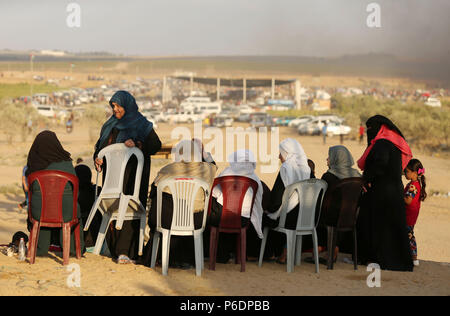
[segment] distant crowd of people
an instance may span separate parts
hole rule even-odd
[[[367,120],[365,129],[361,124],[359,134],[361,143],[366,131],[368,146],[357,164],[362,173],[354,168],[354,160],[349,150],[343,145],[329,147],[327,160],[328,170],[320,177],[332,187],[344,179],[358,177],[364,179],[364,188],[357,225],[358,239],[358,264],[378,263],[383,270],[412,271],[414,265],[418,265],[417,248],[414,231],[421,203],[426,197],[425,169],[418,159],[412,159],[412,153],[401,131],[386,117],[376,115]],[[255,173],[257,162],[253,153],[245,148],[239,149],[228,157],[229,166],[217,176],[217,165],[211,154],[206,152],[200,140],[183,140],[177,146],[173,163],[164,166],[150,185],[151,156],[160,150],[161,142],[151,123],[140,113],[134,97],[126,91],[118,91],[112,97],[109,103],[113,111],[112,115],[103,125],[93,155],[95,169],[105,178],[108,162],[98,157],[100,151],[111,144],[124,143],[128,148],[137,147],[143,152],[144,160],[139,196],[140,203],[145,206],[149,204],[148,225],[151,231],[155,230],[157,223],[157,186],[168,177],[179,176],[201,178],[212,187],[215,177],[230,176],[243,176],[254,180],[258,185],[253,204],[250,199],[244,198],[241,211],[242,225],[247,225],[247,261],[257,261],[264,227],[277,227],[285,189],[292,184],[315,177],[315,163],[310,160],[299,142],[291,138],[284,139],[279,146],[280,169],[271,189]],[[23,187],[25,192],[33,191],[32,200],[21,204],[31,207],[29,214],[36,219],[40,218],[41,209],[39,185],[33,182],[29,187],[25,178],[37,170],[60,170],[79,176],[78,217],[84,225],[96,198],[95,185],[91,182],[92,170],[81,162],[74,167],[70,153],[65,150],[54,132],[46,130],[37,135],[29,151],[27,165],[23,172]],[[139,220],[125,221],[121,230],[116,229],[114,221],[109,227],[105,241],[110,254],[119,264],[140,263],[149,265],[148,259],[153,240],[147,242],[143,257],[138,256]],[[172,236],[170,252],[170,266],[178,268],[191,268],[195,263],[192,238]],[[209,228],[220,225],[224,197],[220,187],[215,187],[212,193],[211,209],[204,234],[205,256],[209,255]],[[264,255],[264,260],[286,263],[286,240],[283,234],[271,231]],[[62,245],[62,229],[41,228],[37,249],[37,255],[46,255],[51,245]],[[319,252],[327,249],[327,226],[337,221],[338,210],[331,210],[317,218]],[[231,235],[221,234],[217,257],[218,262],[228,263],[235,254],[235,241]],[[103,217],[98,211],[88,231],[81,235],[82,251],[94,246]],[[173,215],[173,201],[170,191],[164,191],[162,195],[161,226],[170,229]],[[123,189],[124,194],[133,194],[138,159],[131,159],[125,171]],[[286,228],[295,230],[301,202],[296,194],[289,198]],[[202,225],[205,194],[196,197],[194,207],[194,221],[197,228]],[[72,188],[67,184],[64,194],[62,210],[63,218],[69,218],[73,212],[71,202]],[[351,252],[353,240],[343,233],[339,237],[335,257],[338,252]],[[312,248],[312,241],[304,236],[303,251]],[[403,188],[402,174],[411,182]],[[182,151],[190,147],[190,157]],[[194,161],[195,154],[201,157],[201,161]]]

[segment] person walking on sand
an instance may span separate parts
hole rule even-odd
[[[324,146],[326,144],[327,130],[327,122],[325,122],[322,128],[323,142]]]
[[[359,130],[359,144],[361,144],[363,140],[365,131],[364,125],[363,127],[362,123],[360,123]]]

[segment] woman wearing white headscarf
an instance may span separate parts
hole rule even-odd
[[[250,187],[244,197],[241,214],[243,226],[250,220],[251,224],[247,230],[247,251],[249,260],[256,259],[259,252],[260,241],[263,237],[262,229],[263,207],[263,200],[264,192],[269,192],[263,188],[266,187],[255,173],[256,165],[256,161],[252,152],[246,149],[242,149],[235,152],[228,157],[229,166],[218,177],[227,176],[243,176],[252,179],[258,183],[258,188],[256,194],[254,203],[252,209],[251,206],[253,191]],[[212,192],[213,201],[212,208],[209,220],[210,224],[216,226],[219,224],[223,202],[223,197],[220,185],[217,185]],[[221,248],[221,253],[218,253],[219,262],[227,261],[219,258],[226,256],[223,251],[233,251],[233,244],[227,245],[222,244]],[[221,236],[219,239],[224,240]]]
[[[280,170],[273,187],[271,191],[270,200],[270,204],[267,217],[265,215],[264,225],[273,227],[277,226],[281,210],[282,198],[286,187],[294,183],[304,180],[310,179],[311,175],[311,170],[308,164],[308,160],[302,146],[294,139],[289,138],[281,142],[279,146],[280,153],[279,157],[282,163]],[[285,239],[284,235],[271,231],[266,250],[266,256],[273,257],[280,257],[280,263],[284,263],[284,257],[282,256],[284,243],[282,239]],[[299,202],[297,194],[293,194],[289,199],[288,210],[286,220],[286,228],[291,229],[295,229],[299,210]]]
[[[194,140],[183,140],[176,145],[174,155],[174,162],[162,168],[158,173],[151,187],[150,198],[151,202],[148,223],[151,230],[155,230],[157,219],[157,185],[163,180],[167,178],[176,176],[183,177],[196,177],[205,180],[211,187],[217,170],[215,163],[210,156],[210,162],[205,162],[203,156],[201,142]],[[194,258],[193,239],[187,237],[171,236],[170,259],[169,266],[177,268],[190,268],[194,266]],[[173,201],[170,191],[167,187],[163,192],[162,198],[161,227],[169,229],[171,226],[173,211]],[[201,227],[203,218],[204,197],[204,192],[200,189],[194,201],[194,224],[196,228]],[[145,250],[151,252],[150,241]],[[149,259],[149,255],[145,256]]]
[[[268,217],[274,220],[279,218],[280,214],[283,194],[286,187],[292,184],[303,180],[310,179],[311,175],[311,170],[308,164],[308,160],[302,146],[293,138],[286,139],[279,145],[280,153],[279,157],[282,163],[279,173],[271,193],[271,205],[269,211],[271,213]],[[288,214],[299,204],[298,196],[294,194],[289,201]]]

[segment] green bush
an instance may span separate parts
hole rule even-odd
[[[108,118],[109,116],[103,104],[97,104],[95,105],[91,105],[87,107],[85,112],[83,115],[83,119],[88,123],[89,127],[89,138],[91,142],[96,141],[99,135],[100,128],[103,124]]]
[[[405,103],[393,99],[389,100],[380,100],[370,96],[360,96],[344,97],[340,95],[334,95],[332,101],[335,107],[325,113],[337,114],[345,119],[345,124],[352,127],[353,135],[350,136],[356,137],[358,132],[360,122],[364,125],[368,118],[374,115],[378,114],[386,116],[394,122],[402,132],[409,143],[420,149],[430,152],[450,152],[449,136],[450,130],[450,101],[442,101],[442,108],[435,108],[426,106],[421,102],[409,101]],[[290,116],[319,115],[324,113],[304,109],[300,110],[280,111],[271,111],[270,114],[277,116]]]
[[[26,141],[27,137],[29,136],[29,132],[27,127],[27,123],[30,118],[36,127],[36,122],[41,120],[45,121],[45,118],[39,116],[36,110],[30,105],[26,105],[23,103],[13,103],[9,101],[0,100],[0,105],[2,109],[2,115],[0,118],[0,131],[4,133],[6,136],[8,144],[12,144],[14,140],[15,136],[20,136],[22,141]]]

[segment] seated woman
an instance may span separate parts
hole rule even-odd
[[[86,222],[96,198],[95,185],[91,182],[92,174],[91,170],[88,166],[83,164],[80,164],[75,167],[75,171],[77,176],[79,180],[79,191],[78,202],[80,206],[83,223],[87,223]],[[102,216],[100,212],[96,212],[96,213],[87,232],[84,232],[85,243],[86,247],[94,247],[101,224],[102,220]],[[97,194],[99,194],[101,190],[101,187],[97,187]]]
[[[271,202],[264,224],[273,227],[277,226],[281,210],[282,198],[286,187],[292,184],[303,180],[310,179],[311,175],[311,170],[308,164],[306,155],[301,145],[294,139],[288,138],[279,144],[280,153],[279,158],[282,163],[280,170],[271,192]],[[271,231],[268,238],[266,252],[271,251],[271,255],[279,257],[277,262],[284,263],[286,259],[285,238],[284,234]],[[298,197],[295,193],[289,200],[286,222],[286,228],[291,229],[295,229],[299,210],[299,202]]]
[[[247,252],[249,261],[256,261],[259,251],[259,247],[262,237],[263,239],[262,226],[263,209],[264,191],[267,197],[268,190],[263,189],[266,187],[255,173],[256,161],[251,151],[242,149],[235,152],[228,157],[229,165],[219,176],[242,176],[250,178],[254,180],[258,183],[258,189],[256,193],[254,204],[250,210],[253,193],[251,187],[246,193],[243,202],[241,213],[243,227],[247,224],[250,219],[251,224],[247,230]],[[214,188],[212,194],[213,198],[210,217],[208,220],[209,225],[215,226],[219,225],[222,211],[223,197],[220,185]],[[227,262],[231,253],[235,251],[235,242],[232,236],[221,234],[219,238],[221,244],[218,250],[217,262]]]
[[[338,192],[334,196],[330,196],[331,192],[330,188],[337,184],[340,180],[353,177],[361,177],[361,175],[356,169],[352,168],[354,161],[352,155],[346,147],[341,145],[337,145],[329,148],[327,163],[329,168],[320,178],[328,183],[328,188],[324,197],[324,201],[331,198],[337,202],[324,212],[322,208],[319,224],[317,228],[318,242],[319,246],[323,249],[327,247],[327,226],[335,226],[337,223],[339,215],[339,208],[334,205],[340,205],[340,196]],[[352,253],[352,244],[353,246],[352,232],[348,233],[339,233],[337,242],[337,246],[334,253],[334,258],[335,260],[340,249],[347,253]],[[307,262],[314,263],[311,257]]]
[[[27,177],[34,172],[42,170],[56,170],[66,172],[75,175],[75,171],[73,167],[70,153],[64,150],[55,133],[51,131],[46,130],[37,135],[30,149],[27,160],[27,164],[28,168],[26,172]],[[47,255],[51,243],[62,245],[62,228],[48,228],[44,227],[40,229],[36,255],[40,256]],[[73,190],[72,186],[69,182],[64,189],[62,207],[63,219],[67,222],[71,220],[73,215]],[[30,189],[32,193],[31,210],[31,216],[36,220],[40,220],[41,210],[41,192],[38,183],[34,182]],[[75,250],[74,231],[71,234],[71,254],[75,255]],[[80,234],[81,248],[83,254],[85,248],[83,234]],[[81,211],[78,204],[77,212],[77,216],[81,220]],[[28,219],[28,230],[31,231],[30,219]],[[81,221],[80,231],[84,230]]]
[[[151,231],[156,230],[157,218],[157,189],[158,183],[167,178],[176,176],[183,177],[196,177],[204,180],[211,186],[214,180],[217,168],[212,159],[208,162],[203,161],[204,157],[210,156],[203,152],[202,148],[197,140],[183,140],[176,146],[174,155],[175,162],[164,167],[160,170],[151,186],[150,197],[151,203],[148,222]],[[194,253],[194,242],[192,237],[176,236],[172,236],[171,240],[169,260],[169,266],[177,268],[190,268],[194,266],[195,258]],[[168,188],[166,188],[162,196],[161,226],[166,229],[170,229],[172,221],[173,211],[173,202],[172,197]],[[194,226],[199,229],[202,225],[205,198],[204,193],[201,189],[195,198],[194,207]],[[149,263],[152,242],[148,242],[146,248],[146,264]]]
[[[118,91],[111,98],[109,102],[114,114],[103,124],[101,131],[100,137],[95,145],[94,160],[97,171],[101,172],[103,169],[103,182],[106,173],[107,163],[97,157],[99,152],[108,145],[119,143],[123,143],[128,147],[137,147],[142,150],[144,158],[144,163],[141,180],[139,195],[140,201],[144,207],[147,205],[147,200],[151,162],[151,155],[154,155],[161,147],[161,143],[159,138],[153,128],[153,124],[146,119],[139,111],[134,97],[128,91]],[[120,264],[134,263],[138,256],[139,233],[140,225],[139,220],[133,220],[131,221],[125,221],[121,230],[115,229],[115,221],[112,222],[106,236],[107,244],[112,256]],[[123,192],[126,194],[133,194],[137,164],[137,158],[131,157],[125,170]]]

